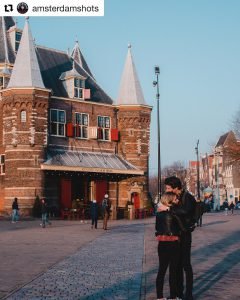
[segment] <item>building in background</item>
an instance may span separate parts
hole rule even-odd
[[[213,189],[214,203],[214,208],[219,209],[223,202],[227,199],[230,204],[231,200],[235,203],[240,200],[240,175],[239,154],[231,153],[239,151],[239,147],[234,147],[234,145],[238,145],[239,143],[234,133],[230,131],[220,137],[214,148],[213,153],[201,156],[199,168],[200,170],[200,187],[202,198],[204,189],[209,188]],[[190,161],[189,163],[187,187],[192,194],[196,195],[197,189],[197,161]]]
[[[94,199],[100,201],[107,192],[112,202],[113,215],[116,219],[118,207],[125,207],[129,200],[137,208],[144,208],[148,201],[148,171],[151,107],[145,102],[131,53],[131,46],[129,48],[120,86],[119,95],[116,103],[108,96],[98,84],[81,52],[77,41],[71,54],[65,52],[36,45],[32,37],[30,26],[27,19],[23,30],[18,29],[12,17],[0,17],[0,136],[0,213],[11,211],[11,204],[14,197],[18,198],[21,210],[26,214],[30,214],[36,196],[47,197],[49,204],[59,210],[72,207],[73,199],[83,199],[85,203]]]

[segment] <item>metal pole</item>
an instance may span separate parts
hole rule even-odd
[[[197,146],[195,147],[197,158],[197,195],[199,200],[200,198],[200,177],[199,166],[200,168],[199,163],[199,153],[198,149],[199,143],[199,139],[197,142]]]
[[[217,151],[217,196],[218,194],[217,199],[216,211],[217,210],[220,208],[220,196],[219,181],[219,154]]]
[[[159,80],[158,78],[160,73],[160,69],[159,66],[155,66],[155,69],[156,81],[153,82],[153,85],[157,87],[157,92],[156,96],[157,104],[157,117],[158,135],[158,185],[157,189],[158,195],[158,199],[159,201],[162,193],[161,172],[161,161],[160,136],[160,101],[159,84]]]

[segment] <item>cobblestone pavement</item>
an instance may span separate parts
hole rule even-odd
[[[34,280],[27,284],[11,295],[6,298],[10,300],[27,299],[99,299],[128,299],[137,300],[140,296],[140,292],[142,272],[142,261],[144,253],[144,223],[135,222],[131,223],[125,220],[125,224],[121,223],[107,231],[99,230],[102,234],[76,251],[76,253],[56,264]]]
[[[41,229],[38,222],[24,222],[17,224],[11,224],[4,222],[0,222],[0,253],[1,257],[0,272],[0,299],[17,300],[38,300],[42,299],[57,300],[85,300],[89,299],[118,300],[156,300],[155,283],[158,268],[157,243],[154,238],[154,218],[145,220],[129,221],[112,221],[110,231],[96,230],[91,230],[89,224],[81,224],[77,221],[55,221],[52,227]],[[235,300],[240,299],[239,287],[240,283],[240,231],[239,226],[240,216],[237,211],[236,214],[225,216],[221,213],[212,213],[204,215],[202,228],[196,228],[193,234],[192,261],[194,272],[194,300],[230,299]],[[169,295],[167,279],[166,277],[165,296]]]
[[[240,300],[240,294],[240,216],[239,211],[235,211],[234,215],[225,216],[222,212],[205,214],[203,218],[203,227],[197,227],[193,233],[192,252],[192,262],[194,274],[194,300],[211,300],[216,299],[225,300]],[[145,227],[145,253],[143,269],[143,279],[141,300],[156,300],[155,281],[158,268],[157,245],[156,241],[152,237],[152,232],[154,228],[154,219],[148,221]],[[166,277],[165,288],[165,296],[169,296],[168,281]]]

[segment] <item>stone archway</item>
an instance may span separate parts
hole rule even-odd
[[[143,186],[139,186],[137,182],[133,182],[130,187],[130,188],[128,192],[128,198],[131,203],[133,203],[135,209],[142,208],[143,208],[143,200],[142,198]],[[133,202],[137,201],[136,202],[136,203]]]

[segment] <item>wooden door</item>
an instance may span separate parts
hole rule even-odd
[[[101,203],[103,199],[105,194],[108,193],[108,188],[107,181],[105,180],[99,180],[97,181],[96,182],[96,199],[98,203]]]
[[[133,192],[133,197],[134,207],[135,209],[139,209],[140,207],[140,199],[139,194],[135,192],[134,194]]]
[[[66,179],[62,178],[61,181],[61,192],[60,199],[61,203],[60,204],[61,208],[71,208],[72,206],[72,183],[70,179]]]

